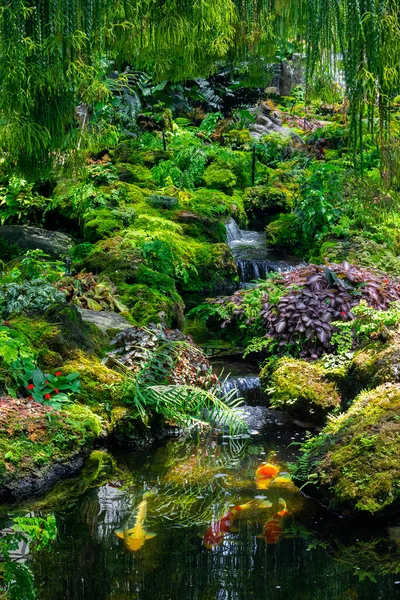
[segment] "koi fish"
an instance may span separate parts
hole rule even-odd
[[[124,545],[129,551],[136,552],[142,548],[146,540],[150,539],[156,536],[156,533],[146,532],[145,525],[144,525],[147,513],[147,497],[152,494],[148,492],[143,495],[143,499],[138,506],[134,527],[117,530],[114,533],[121,539],[123,539]]]
[[[279,471],[278,467],[270,463],[264,463],[257,469],[255,474],[257,486],[258,489],[267,489],[271,483],[274,478],[278,475]]]
[[[282,508],[270,519],[265,523],[264,527],[263,536],[267,544],[277,544],[281,536],[282,530],[283,519],[288,513],[286,502],[281,498],[279,498],[278,503]]]
[[[266,500],[261,503],[259,499],[255,499],[244,504],[233,507],[219,520],[215,522],[213,522],[207,530],[203,538],[203,544],[207,549],[211,549],[216,546],[220,545],[223,541],[226,533],[232,532],[234,523],[242,513],[255,507],[262,508],[267,508],[273,505],[270,502]]]

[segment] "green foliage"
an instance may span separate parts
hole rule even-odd
[[[0,553],[2,560],[0,564],[0,591],[6,592],[8,600],[35,600],[36,598],[33,573],[25,563],[21,561],[15,561],[12,556],[13,552],[17,550],[21,542],[28,544],[31,550],[41,550],[45,548],[55,540],[57,535],[56,521],[54,515],[49,515],[45,518],[28,516],[14,518],[9,527],[0,533]]]
[[[235,186],[237,182],[237,179],[234,173],[229,169],[223,167],[216,163],[212,163],[204,172],[203,177],[205,183],[209,188],[225,190],[229,190]]]
[[[65,302],[65,295],[44,279],[33,279],[20,284],[11,282],[9,283],[0,284],[0,313],[3,317],[7,317],[14,313],[30,310],[44,311],[54,304]]]
[[[66,276],[56,283],[57,287],[65,296],[67,300],[78,307],[97,311],[110,310],[117,312],[125,312],[127,309],[120,300],[116,292],[116,287],[107,276],[95,276],[91,273],[82,273],[74,276]]]
[[[358,306],[354,307],[353,312],[355,318],[351,323],[337,322],[331,324],[338,329],[332,341],[337,349],[338,353],[348,352],[353,348],[355,344],[360,345],[372,339],[387,339],[391,333],[397,330],[400,324],[400,302],[393,302],[386,311],[377,310],[369,305],[363,300]]]
[[[0,186],[0,204],[1,214],[0,223],[3,225],[8,222],[21,223],[29,223],[35,225],[40,225],[49,206],[48,200],[33,190],[33,184],[29,183],[25,180],[16,176],[12,176],[6,185]]]
[[[320,238],[329,231],[333,224],[337,223],[343,212],[343,179],[345,174],[342,169],[336,167],[328,164],[323,164],[314,169],[310,174],[306,174],[300,188],[299,195],[295,202],[295,214],[300,224],[302,230],[307,239]]]

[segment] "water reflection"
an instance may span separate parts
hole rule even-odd
[[[34,555],[30,561],[39,589],[39,600],[253,600],[292,598],[303,600],[389,599],[400,597],[400,584],[396,584],[400,562],[397,524],[391,524],[390,535],[382,525],[358,524],[332,516],[304,498],[287,478],[284,456],[289,458],[292,448],[276,449],[262,442],[244,441],[231,445],[210,440],[200,445],[175,441],[151,452],[114,454],[118,478],[113,471],[108,482],[97,488],[90,488],[72,503],[66,498],[65,509],[57,507],[59,536],[51,552]],[[146,529],[158,535],[135,553],[127,551],[114,533],[133,515],[147,490],[156,490],[148,498]],[[204,537],[211,525],[220,521],[239,506],[250,506],[241,515],[237,514],[220,540],[208,550]],[[257,489],[255,473],[262,463],[274,464],[279,471],[264,490]]]

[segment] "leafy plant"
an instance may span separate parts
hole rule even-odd
[[[312,265],[279,275],[275,275],[266,282],[260,283],[250,290],[242,290],[229,297],[213,299],[191,312],[205,319],[212,320],[216,323],[237,341],[250,343],[250,349],[254,337],[259,339],[262,335],[276,342],[264,345],[265,350],[280,354],[289,353],[296,356],[317,358],[324,352],[333,352],[332,337],[336,330],[336,321],[348,323],[348,327],[353,327],[355,314],[354,310],[363,299],[368,305],[379,311],[388,311],[392,302],[400,300],[400,284],[366,269],[343,262],[342,265],[333,264],[323,267]],[[260,341],[255,339],[255,347],[261,350]],[[392,313],[390,320],[396,318]]]
[[[41,223],[48,208],[48,200],[33,190],[33,184],[17,176],[13,176],[9,180],[7,185],[0,186],[0,205],[1,213],[0,222],[3,226],[6,222],[31,223],[37,225]]]
[[[342,169],[328,164],[320,165],[319,167],[310,174],[305,174],[303,182],[300,187],[299,196],[295,203],[295,214],[307,239],[315,238],[319,239],[329,231],[331,227],[337,223],[343,212],[343,181],[344,173]]]
[[[79,373],[71,373],[63,376],[62,371],[58,371],[53,375],[49,373],[43,373],[42,370],[32,364],[26,361],[17,365],[15,376],[22,384],[30,398],[36,402],[46,405],[58,410],[64,407],[64,405],[71,402],[69,395],[74,393],[78,393],[80,389]]]
[[[15,554],[18,550],[21,542],[28,544],[30,549],[41,550],[45,548],[55,539],[57,534],[56,521],[54,515],[49,515],[45,518],[28,516],[14,518],[10,526],[0,532],[0,554],[1,558],[0,569],[0,592],[6,592],[8,600],[35,600],[36,596],[34,585],[34,579],[33,574],[26,563],[21,561],[16,558]]]
[[[15,313],[32,310],[44,311],[53,304],[65,302],[65,295],[44,279],[33,279],[22,283],[15,283],[13,282],[0,284],[0,313],[3,318]]]
[[[64,294],[67,301],[79,307],[96,311],[109,310],[117,312],[126,312],[128,309],[120,300],[116,292],[116,287],[107,276],[96,276],[91,273],[82,273],[77,275],[64,277],[56,283],[57,288]]]

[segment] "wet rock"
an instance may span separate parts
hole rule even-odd
[[[112,329],[117,329],[121,330],[126,329],[133,326],[132,324],[119,314],[111,311],[95,311],[87,309],[79,309],[79,311],[83,321],[89,323],[96,325],[100,330],[105,331]]]
[[[67,235],[59,232],[51,231],[39,228],[22,225],[8,225],[0,227],[0,237],[4,238],[8,243],[19,245],[22,249],[29,250],[39,249],[52,256],[62,256],[67,254],[73,244],[73,240]]]
[[[399,456],[400,430],[399,414],[400,408],[400,384],[389,383],[358,395],[349,410],[338,418],[332,419],[319,435],[305,443],[301,460],[297,467],[296,478],[298,483],[306,484],[305,490],[307,494],[319,497],[332,508],[375,514],[398,509],[400,498],[400,479]]]
[[[268,408],[263,406],[256,406],[242,405],[238,411],[251,432],[259,432],[271,425],[280,426],[289,425],[291,421],[286,413]]]
[[[340,405],[341,400],[335,383],[329,380],[324,370],[321,366],[302,360],[286,357],[282,357],[273,364],[272,371],[269,364],[260,373],[262,383],[269,393],[269,400],[272,408],[287,410],[291,416],[302,421],[321,422],[328,411],[332,410]]]
[[[292,137],[296,142],[303,143],[303,141],[300,136],[290,129],[283,126],[278,113],[270,110],[264,104],[263,108],[259,107],[250,110],[253,114],[255,118],[255,123],[249,125],[249,130],[252,138],[259,140],[264,136],[274,132],[286,137]]]

